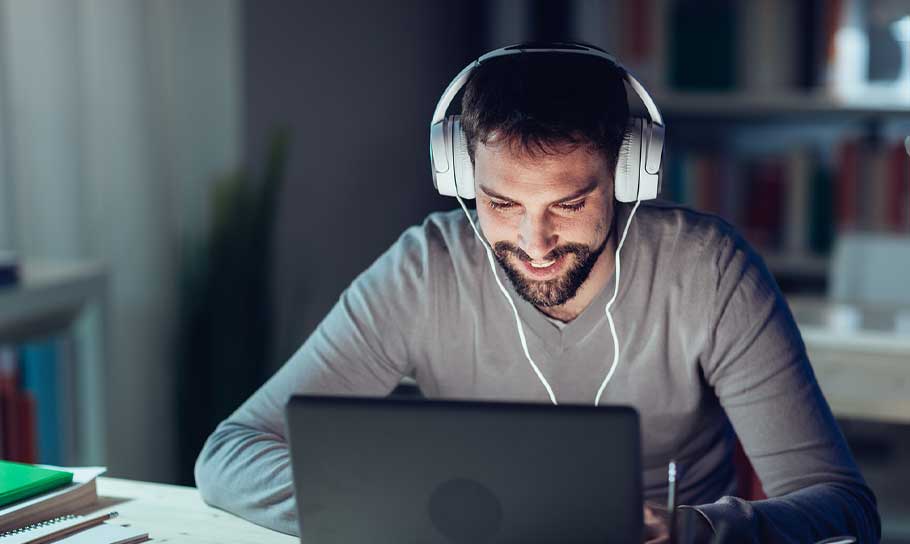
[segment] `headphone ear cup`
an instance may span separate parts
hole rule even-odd
[[[458,195],[464,199],[474,199],[476,196],[474,182],[474,167],[470,158],[468,151],[467,141],[461,126],[460,116],[451,116],[453,125],[453,136],[452,140],[453,148],[453,157],[455,180]]]
[[[639,185],[639,177],[641,158],[641,140],[642,120],[638,118],[632,118],[627,126],[618,155],[614,177],[614,190],[615,198],[621,202],[634,202],[638,199]]]
[[[451,126],[448,117],[432,125],[430,134],[431,144],[430,150],[433,181],[434,185],[439,193],[444,196],[455,196],[457,192],[455,184],[454,169],[452,162]]]

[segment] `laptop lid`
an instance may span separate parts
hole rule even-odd
[[[631,407],[561,406],[489,402],[295,396],[287,404],[288,431],[302,542],[309,544],[344,543],[404,544],[469,543],[641,543],[642,513],[639,418]]]

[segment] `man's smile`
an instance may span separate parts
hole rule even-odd
[[[520,260],[524,273],[535,280],[544,280],[551,279],[561,273],[565,267],[567,254],[563,254],[554,259],[536,261],[532,260]]]

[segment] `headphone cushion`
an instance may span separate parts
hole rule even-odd
[[[616,167],[614,175],[614,191],[616,199],[621,202],[634,202],[638,198],[639,188],[639,176],[641,164],[641,147],[642,129],[644,120],[640,118],[631,118],[624,135],[623,142],[618,153]]]
[[[469,155],[466,138],[461,125],[460,116],[451,116],[453,125],[453,136],[452,140],[453,152],[453,160],[455,168],[455,180],[459,196],[466,199],[471,199],[475,198],[474,178],[474,167]]]

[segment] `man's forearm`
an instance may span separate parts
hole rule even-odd
[[[297,517],[292,480],[288,445],[282,437],[227,420],[220,425],[207,441],[197,461],[195,468],[196,483],[204,500],[209,504],[271,529],[294,535],[298,533]]]
[[[726,497],[714,503],[695,507],[708,518],[716,531],[720,531],[723,525],[726,536],[725,541],[757,544],[766,542],[803,544],[834,536],[847,535],[856,537],[858,542],[874,543],[880,540],[880,522],[874,498],[868,488],[848,486],[835,483],[814,485],[783,496],[752,502],[732,497]]]

